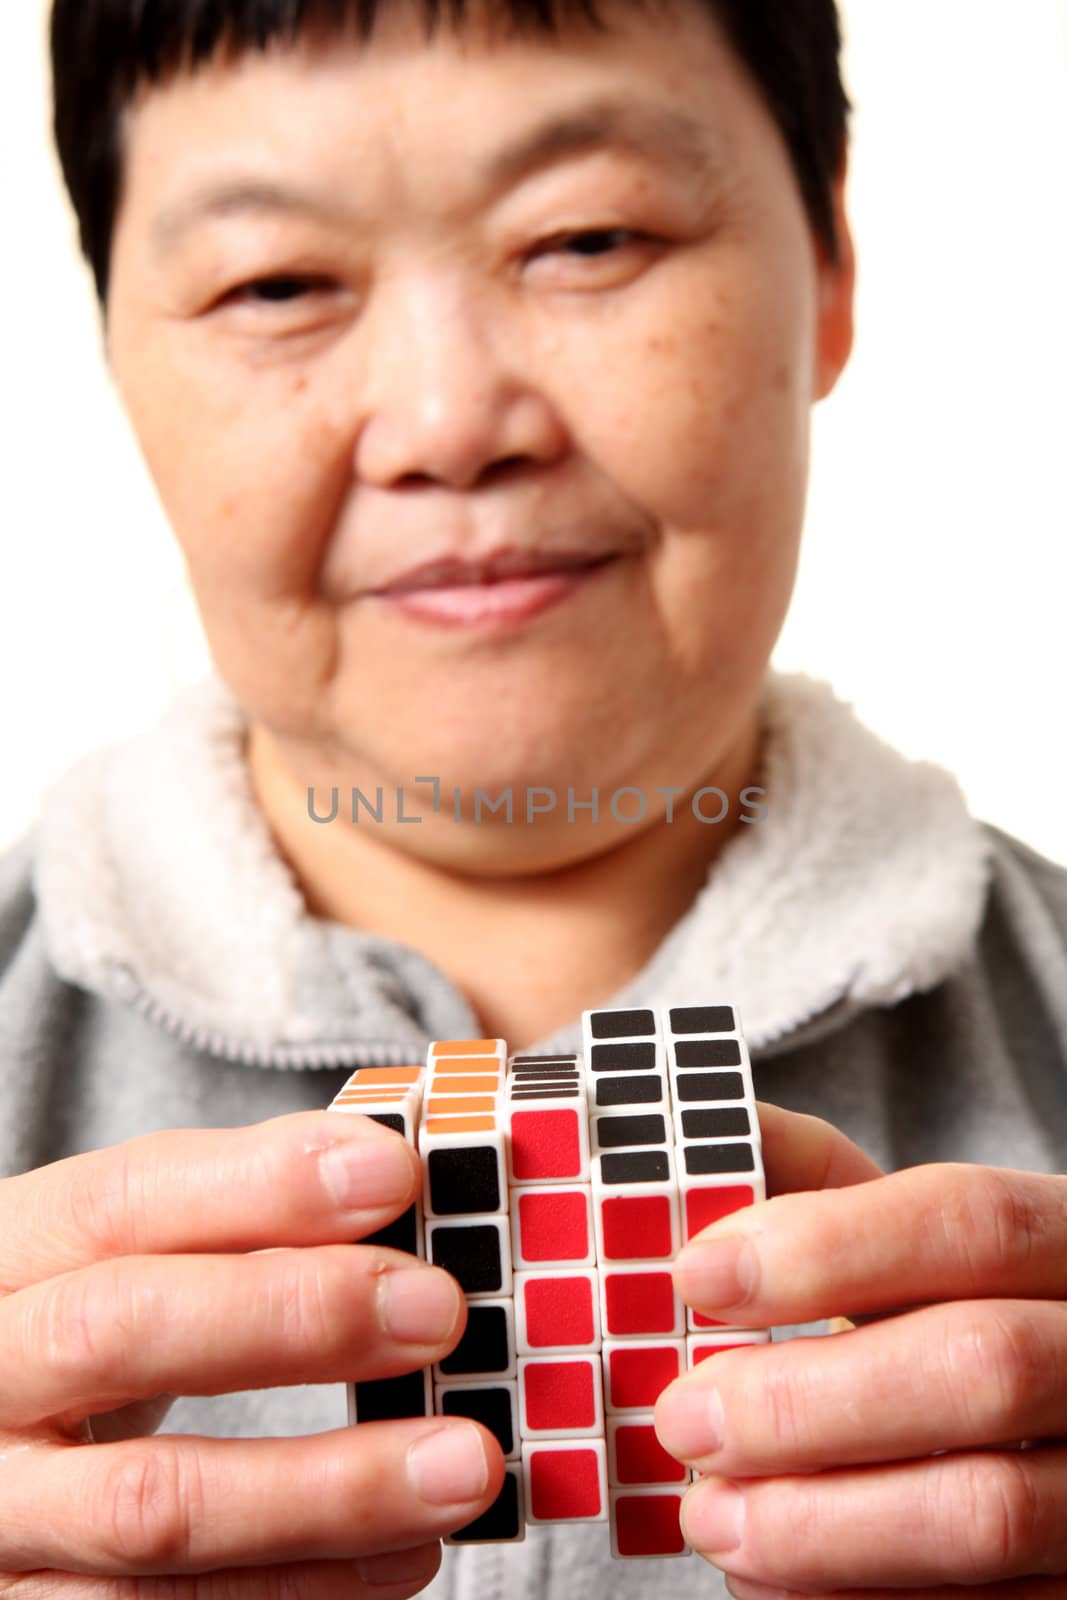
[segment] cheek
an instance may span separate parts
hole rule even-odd
[[[682,680],[703,685],[714,660],[722,688],[726,677],[744,681],[761,671],[786,614],[794,583],[807,484],[812,330],[801,287],[762,281],[749,262],[749,272],[695,278],[674,300],[683,310],[646,327],[618,357],[622,381],[611,395],[638,396],[639,404],[612,400],[611,428],[605,431],[617,480],[658,530],[650,573],[661,644]]]
[[[806,476],[810,332],[794,291],[792,303],[773,300],[760,283],[736,287],[708,274],[697,273],[674,288],[669,307],[651,307],[646,317],[628,323],[613,352],[601,350],[596,369],[616,375],[594,414],[600,418],[588,448],[601,455],[616,481],[658,524],[693,533],[744,527],[751,538],[765,522],[792,512]]]
[[[188,361],[162,352],[126,373],[122,388],[130,418],[169,522],[188,563],[194,586],[202,595],[222,585],[239,591],[244,599],[306,593],[313,589],[335,514],[351,483],[351,461],[339,432],[329,421],[307,373],[255,373],[249,381],[215,383]]]

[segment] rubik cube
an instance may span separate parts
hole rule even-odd
[[[679,1524],[680,1503],[693,1474],[658,1444],[652,1412],[659,1393],[685,1370],[729,1347],[769,1341],[770,1330],[738,1328],[692,1312],[674,1291],[670,1264],[683,1242],[720,1217],[766,1197],[750,1062],[735,1008],[726,1004],[585,1011],[580,1055],[508,1055],[505,1040],[434,1041],[423,1065],[357,1069],[328,1108],[365,1114],[403,1134],[420,1151],[424,1180],[421,1197],[403,1216],[367,1239],[425,1258],[455,1275],[467,1298],[468,1325],[456,1349],[430,1370],[348,1385],[348,1422],[445,1414],[474,1418],[496,1435],[507,1463],[504,1484],[493,1506],[446,1543],[521,1541],[529,1524],[608,1521],[615,1558],[689,1555]]]

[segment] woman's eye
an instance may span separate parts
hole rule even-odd
[[[277,274],[260,278],[236,285],[225,297],[231,300],[244,300],[259,304],[289,304],[314,291],[328,286],[324,280],[291,274]]]
[[[591,242],[594,248],[578,250],[580,257],[587,259],[595,259],[611,252],[614,246],[611,241],[622,241],[626,243],[640,240],[647,237],[635,231],[624,228],[611,228],[603,227],[561,235],[546,242],[548,247],[566,247],[572,249],[580,244],[588,246]],[[607,248],[595,248],[598,243],[602,246],[606,244]]]

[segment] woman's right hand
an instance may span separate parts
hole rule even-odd
[[[400,1136],[360,1115],[326,1111],[291,1114],[243,1129],[159,1131],[0,1181],[0,1595],[9,1600],[307,1600],[400,1600],[427,1585],[440,1565],[440,1538],[486,1510],[503,1484],[503,1462],[496,1440],[473,1421],[441,1418],[369,1423],[293,1438],[222,1439],[195,1435],[121,1436],[160,1421],[172,1394],[207,1395],[287,1385],[334,1384],[395,1375],[425,1367],[455,1347],[467,1320],[462,1292],[449,1274],[397,1251],[351,1242],[385,1225],[413,1202],[420,1183],[419,1157]],[[347,1193],[323,1165],[341,1155],[354,1185]],[[92,1443],[85,1422],[99,1417]]]

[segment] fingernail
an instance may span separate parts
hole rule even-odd
[[[380,1319],[385,1332],[397,1341],[436,1346],[446,1341],[454,1329],[460,1313],[461,1295],[456,1281],[442,1269],[428,1266],[384,1273],[379,1281]]]
[[[710,1555],[732,1551],[740,1545],[744,1530],[745,1505],[743,1495],[730,1484],[718,1483],[713,1486],[699,1483],[687,1493],[682,1506],[682,1526],[688,1543],[695,1549]]]
[[[722,1447],[725,1423],[723,1403],[718,1388],[702,1391],[687,1383],[676,1383],[661,1393],[655,1408],[655,1431],[668,1453],[689,1461],[711,1454]]]
[[[333,1204],[343,1210],[393,1206],[406,1199],[413,1189],[411,1159],[407,1145],[398,1137],[369,1136],[353,1138],[335,1145],[321,1155],[319,1163],[322,1180]]]
[[[473,1425],[465,1424],[452,1426],[421,1438],[408,1450],[407,1463],[408,1476],[415,1493],[426,1502],[433,1505],[459,1504],[476,1499],[484,1493],[489,1480],[488,1465],[481,1435]]]
[[[750,1300],[756,1292],[759,1278],[758,1258],[748,1238],[734,1237],[686,1246],[677,1257],[674,1268],[675,1282],[679,1293],[686,1302],[702,1310],[740,1306]]]
[[[369,1585],[387,1585],[414,1581],[428,1577],[434,1573],[439,1563],[440,1545],[432,1545],[360,1558],[353,1564],[359,1578]]]

